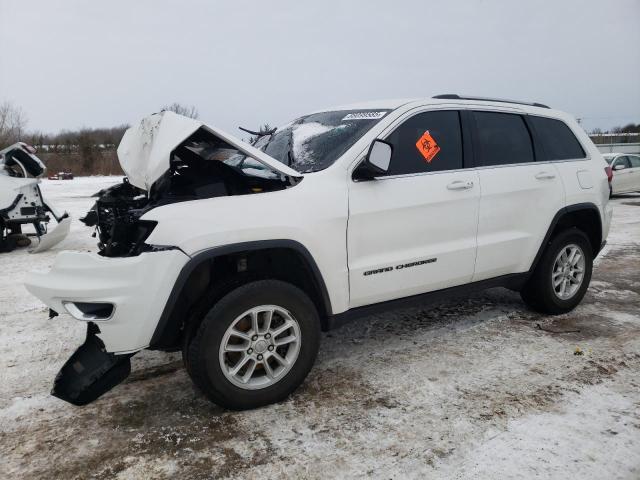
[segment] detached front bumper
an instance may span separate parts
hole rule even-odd
[[[134,257],[109,258],[90,253],[63,252],[58,255],[49,273],[30,273],[25,283],[27,290],[37,297],[53,310],[60,313],[68,313],[80,320],[95,323],[100,331],[96,335],[103,344],[106,352],[120,355],[135,352],[148,347],[162,312],[179,273],[190,257],[178,249],[153,252],[146,252]]]
[[[78,406],[85,405],[93,401],[123,381],[129,375],[131,367],[130,358],[133,354],[117,355],[105,352],[103,343],[96,336],[98,329],[94,323],[88,323],[87,328],[87,335],[85,341],[65,363],[57,375],[54,384],[51,394],[63,400]]]
[[[87,335],[85,341],[64,364],[55,379],[52,395],[75,405],[84,405],[91,402],[123,381],[130,374],[130,357],[136,352],[148,346],[179,272],[189,259],[182,251],[176,249],[144,253],[136,257],[108,258],[95,254],[67,252],[59,253],[49,273],[30,273],[25,284],[27,289],[56,312],[67,312],[77,319],[87,323]]]

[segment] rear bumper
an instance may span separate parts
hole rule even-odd
[[[88,319],[95,323],[99,329],[97,336],[104,345],[106,353],[125,354],[147,348],[179,272],[190,258],[178,249],[143,253],[134,257],[108,258],[88,253],[62,252],[57,257],[49,273],[30,273],[25,283],[27,290],[41,300],[49,307],[58,313],[72,313],[63,303],[70,302],[112,304],[114,310],[107,320]]]

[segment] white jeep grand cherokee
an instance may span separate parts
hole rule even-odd
[[[299,386],[315,363],[321,331],[382,309],[498,286],[519,290],[527,306],[550,315],[568,312],[582,300],[591,278],[593,260],[604,244],[611,220],[607,164],[584,132],[570,116],[541,105],[443,94],[427,100],[374,102],[320,111],[259,135],[251,145],[204,123],[167,112],[152,115],[127,131],[117,151],[127,180],[103,192],[83,221],[96,227],[100,240],[98,253],[61,252],[50,272],[30,274],[26,287],[56,312],[66,312],[87,325],[87,339],[60,370],[52,394],[77,405],[87,404],[121,382],[130,372],[130,356],[143,349],[182,351],[187,371],[200,389],[214,402],[231,409],[248,409],[282,400]]]

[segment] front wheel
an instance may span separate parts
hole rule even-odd
[[[531,308],[542,313],[553,314],[559,314],[566,313],[574,309],[580,302],[585,294],[591,279],[593,263],[593,255],[590,243],[585,234],[575,229],[570,229],[562,232],[555,237],[547,247],[532,276],[521,292],[521,297]]]
[[[303,291],[291,284],[274,280],[265,280],[245,284],[226,295],[208,312],[186,350],[189,372],[195,384],[214,402],[226,408],[237,410],[251,409],[283,400],[301,384],[312,367],[318,352],[320,335],[320,324],[317,311],[313,303]]]

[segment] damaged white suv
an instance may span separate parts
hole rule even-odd
[[[57,376],[52,394],[77,405],[88,403],[122,381],[130,373],[130,356],[143,349],[182,351],[186,368],[196,385],[214,402],[232,409],[253,408],[284,399],[303,381],[316,359],[321,331],[382,309],[498,286],[519,290],[526,304],[539,311],[554,314],[570,311],[581,301],[590,281],[593,260],[604,244],[611,218],[607,165],[588,137],[570,116],[537,104],[443,95],[425,100],[373,102],[312,113],[272,131],[262,133],[253,146],[200,122],[167,112],[152,115],[127,131],[117,151],[128,180],[104,191],[84,221],[98,229],[99,253],[60,253],[49,273],[31,273],[26,287],[56,312],[66,312],[87,325],[87,340],[66,363]]]

